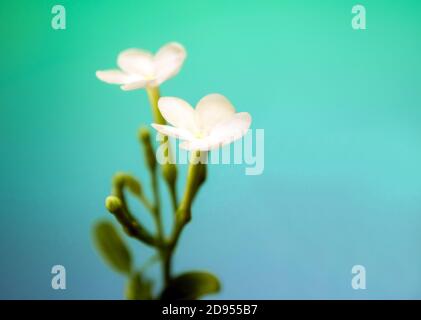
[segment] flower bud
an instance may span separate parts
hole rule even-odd
[[[118,197],[114,196],[108,196],[105,201],[105,205],[108,211],[109,211],[112,213],[114,213],[118,211],[122,207],[122,203],[120,199]]]
[[[149,169],[149,170],[154,171],[156,167],[156,160],[154,151],[152,145],[151,140],[150,133],[148,129],[144,127],[142,127],[139,131],[139,139],[143,145],[145,160]]]
[[[166,163],[162,165],[162,174],[165,180],[170,186],[174,186],[176,181],[177,175],[177,169],[175,165],[175,164],[170,163]]]
[[[145,127],[141,127],[139,130],[139,139],[144,143],[146,143],[149,139],[150,141],[150,134],[149,130]]]

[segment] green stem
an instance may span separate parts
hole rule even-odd
[[[162,261],[162,270],[164,283],[166,287],[171,279],[171,270],[172,260],[176,246],[182,231],[187,223],[191,220],[191,206],[199,188],[206,178],[206,165],[199,162],[202,156],[207,155],[198,151],[192,154],[191,162],[188,171],[186,185],[183,197],[179,205],[178,203],[176,186],[177,168],[173,163],[162,164],[162,174],[168,186],[172,204],[173,210],[175,214],[175,221],[170,239],[165,240],[161,218],[161,212],[157,181],[156,170],[151,170],[152,174],[152,186],[155,203],[155,222],[157,226],[158,240],[161,245],[157,247],[159,253]],[[165,120],[161,114],[158,107],[158,101],[160,97],[159,87],[147,88],[148,97],[151,104],[154,122],[158,124],[166,124]],[[161,143],[167,144],[167,159],[171,158],[171,145],[169,144],[168,137],[165,137]]]
[[[153,116],[154,120],[155,123],[165,125],[166,123],[165,119],[163,117],[160,112],[158,108],[158,101],[160,97],[160,94],[159,87],[147,87],[146,90],[151,106]]]
[[[151,172],[152,188],[154,200],[155,205],[154,206],[153,214],[156,226],[157,226],[157,234],[159,241],[163,242],[164,236],[162,221],[161,216],[161,211],[159,194],[159,190],[156,172],[156,170],[155,170]]]
[[[171,198],[172,206],[175,214],[178,206],[177,201],[177,194],[176,190],[175,185],[169,185],[170,194]]]
[[[186,185],[182,200],[176,211],[176,217],[175,222],[171,236],[167,243],[167,247],[165,253],[162,257],[164,270],[164,279],[168,279],[166,283],[171,279],[171,269],[172,259],[174,252],[182,231],[186,225],[191,219],[191,207],[194,199],[202,183],[204,182],[206,169],[206,165],[199,162],[199,159],[205,155],[198,151],[193,153],[191,158],[191,162],[189,166]]]
[[[169,140],[166,135],[161,143],[167,145],[165,156],[171,162],[162,165],[162,173],[165,180],[168,186],[170,193],[174,211],[176,210],[177,206],[177,197],[176,186],[177,170],[176,166],[172,161],[172,156],[171,146]],[[151,106],[154,120],[158,124],[165,125],[166,122],[159,110],[158,106],[158,102],[160,95],[159,87],[148,87],[146,89]]]
[[[160,253],[162,261],[162,272],[164,284],[165,287],[167,287],[171,280],[171,267],[172,255],[173,251],[167,246],[165,249],[161,249]]]
[[[158,249],[162,262],[162,268],[163,278],[165,286],[169,285],[170,277],[171,254],[166,245],[161,216],[161,211],[158,190],[158,184],[156,170],[152,170],[152,186],[155,202],[155,214],[154,216],[158,234],[158,238],[162,245]],[[162,171],[164,178],[168,185],[174,210],[175,211],[177,207],[176,184],[175,185],[177,173],[176,168],[174,164],[164,164],[162,167]],[[159,87],[151,87],[146,89],[151,106],[154,120],[155,123],[165,125],[166,122],[159,110],[158,105],[158,101],[160,97]],[[170,143],[169,145],[168,137],[164,137],[163,144],[167,143],[168,148],[167,151],[169,156],[171,156]]]

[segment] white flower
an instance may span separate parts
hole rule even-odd
[[[158,52],[154,55],[152,53],[138,49],[128,49],[120,53],[117,59],[117,63],[121,70],[116,69],[112,70],[97,71],[96,76],[101,80],[107,83],[121,85],[121,89],[126,90],[132,90],[147,87],[155,87],[174,76],[178,73],[186,57],[186,52],[183,46],[175,42],[172,42],[160,48]]]
[[[194,110],[189,103],[181,99],[173,97],[164,97],[159,99],[158,106],[161,113],[165,119],[170,125],[151,124],[157,131],[165,135],[175,137],[184,140],[180,145],[181,148],[188,150],[194,150],[207,151],[230,143],[240,138],[245,135],[251,123],[251,118],[250,114],[245,112],[235,113],[235,109],[227,98],[219,94],[210,94],[201,99]]]

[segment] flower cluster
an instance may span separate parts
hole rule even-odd
[[[154,121],[151,126],[164,136],[163,144],[172,136],[181,140],[180,147],[191,151],[191,160],[188,171],[183,196],[179,199],[177,195],[177,166],[172,163],[161,164],[161,173],[168,187],[174,215],[174,220],[171,233],[167,236],[162,221],[157,169],[158,163],[148,128],[142,128],[139,133],[139,138],[144,150],[146,165],[151,177],[152,201],[144,192],[140,181],[128,173],[120,172],[113,177],[112,192],[105,202],[106,208],[112,213],[127,235],[155,249],[157,259],[161,262],[163,281],[163,287],[157,297],[152,290],[152,282],[145,277],[145,265],[139,271],[135,268],[130,250],[113,225],[105,220],[94,227],[94,238],[98,249],[105,260],[117,271],[127,276],[126,297],[130,299],[196,299],[204,295],[218,292],[220,288],[219,280],[212,273],[201,271],[187,272],[177,276],[173,275],[171,269],[173,255],[182,231],[191,219],[192,204],[199,190],[206,179],[206,164],[199,160],[206,156],[208,151],[230,143],[244,136],[251,125],[251,115],[245,112],[236,113],[235,109],[227,98],[219,94],[210,94],[202,98],[194,109],[187,101],[174,97],[160,97],[159,86],[165,81],[178,74],[187,55],[183,45],[173,42],[164,46],[155,54],[140,49],[129,49],[120,53],[117,59],[118,69],[95,72],[98,78],[107,83],[120,85],[122,90],[146,89],[151,104]],[[146,228],[132,213],[126,200],[127,192],[138,199],[151,214],[155,223],[155,233]],[[171,145],[167,144],[168,155],[171,155]]]
[[[187,102],[179,98],[173,97],[161,97],[158,101],[159,110],[164,118],[171,126],[153,123],[153,127],[162,134],[183,140],[179,147],[188,150],[208,151],[230,143],[245,135],[251,123],[251,115],[245,112],[236,113],[234,107],[227,98],[219,94],[209,94],[200,100],[195,109]],[[166,45],[159,49],[155,55],[147,51],[136,49],[129,49],[120,53],[117,59],[117,63],[121,70],[115,70],[97,71],[96,75],[102,81],[113,84],[119,84],[123,90],[131,90],[158,86],[178,73],[186,57],[186,52],[183,46],[174,42]]]

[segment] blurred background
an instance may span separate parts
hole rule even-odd
[[[147,184],[148,176],[136,137],[139,126],[151,124],[151,114],[145,91],[122,92],[118,87],[105,84],[96,79],[95,70],[115,68],[117,54],[126,48],[137,47],[155,51],[166,42],[177,41],[186,46],[188,57],[180,74],[162,85],[162,94],[181,97],[194,104],[204,95],[214,92],[225,94],[240,111],[249,111],[253,118],[252,128],[265,129],[265,169],[261,176],[245,176],[245,165],[210,166],[208,179],[194,204],[193,219],[182,236],[175,259],[174,270],[206,269],[219,276],[224,287],[215,299],[327,299],[421,298],[421,41],[421,2],[415,0],[389,1],[363,0],[367,13],[367,31],[355,31],[351,26],[353,0],[297,1],[134,1],[30,0],[1,2],[0,7],[0,144],[0,299],[123,299],[124,279],[107,267],[92,246],[91,227],[100,218],[112,218],[104,209],[104,199],[109,194],[111,177],[117,171],[130,171]],[[57,264],[65,265],[67,273],[67,290],[51,289],[51,267]],[[66,7],[66,30],[51,29],[51,9],[56,3]],[[353,290],[351,268],[358,263],[366,267],[367,290]],[[139,266],[152,254],[150,250],[130,240]],[[141,206],[136,204],[140,218],[152,225]],[[155,266],[147,273],[152,279],[160,275]],[[179,187],[183,188],[185,167],[181,169]],[[171,214],[167,211],[167,231]],[[169,202],[165,197],[165,208],[170,209]]]

